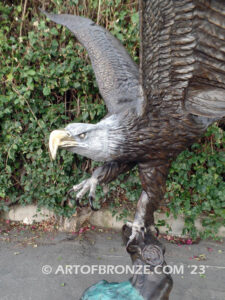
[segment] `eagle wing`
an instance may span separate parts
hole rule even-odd
[[[87,18],[71,15],[63,14],[59,15],[55,14],[50,14],[42,11],[49,19],[57,23],[65,26],[74,34],[77,39],[86,49],[90,58],[100,92],[104,100],[108,110],[111,114],[120,112],[129,109],[134,108],[138,110],[143,99],[141,86],[139,82],[139,71],[138,67],[132,59],[122,44],[104,28],[95,24],[94,22]]]
[[[148,1],[144,0],[140,0],[141,38],[141,62],[140,66],[141,81],[146,97],[146,107],[151,111],[160,115],[177,115],[187,113],[214,119],[218,119],[225,115],[225,0],[154,0]]]

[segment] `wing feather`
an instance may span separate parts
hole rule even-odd
[[[146,96],[149,108],[152,112],[157,111],[163,113],[189,113],[210,118],[219,118],[225,115],[225,0],[153,0],[151,1],[141,0],[141,25],[142,29],[141,62],[141,80]]]
[[[74,34],[77,39],[86,49],[89,55],[96,77],[100,92],[107,106],[109,113],[118,113],[126,109],[134,108],[138,109],[143,98],[141,85],[139,83],[139,71],[137,66],[131,58],[122,44],[105,29],[97,25],[89,19],[82,17],[64,14],[59,15],[43,12],[48,18],[57,23],[65,26]]]

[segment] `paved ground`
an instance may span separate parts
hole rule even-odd
[[[130,260],[122,244],[121,238],[119,233],[110,231],[100,231],[96,229],[83,233],[78,238],[75,234],[57,233],[50,233],[26,227],[27,228],[16,228],[10,231],[4,230],[0,231],[0,300],[47,300],[51,299],[58,300],[78,300],[85,289],[96,282],[104,278],[109,281],[121,281],[129,278],[129,275],[116,275],[86,274],[90,265],[126,265],[130,264]],[[198,244],[189,246],[185,245],[180,246],[163,241],[166,245],[166,256],[167,262],[173,269],[175,265],[179,268],[183,263],[183,274],[173,274],[174,286],[170,299],[173,300],[225,300],[225,244],[221,242],[205,241]],[[78,270],[77,275],[74,265],[78,265],[83,266],[83,269]],[[43,274],[43,272],[50,272],[50,275]],[[71,274],[69,274],[70,270],[70,266],[72,266]],[[117,269],[118,272],[123,269]],[[51,267],[43,267],[47,265]]]

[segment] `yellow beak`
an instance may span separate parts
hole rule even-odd
[[[73,139],[65,129],[61,129],[59,130],[55,130],[52,132],[51,132],[49,140],[49,146],[50,154],[53,160],[56,158],[57,151],[59,147],[63,147],[67,148],[69,147],[73,147],[77,146],[77,142]]]

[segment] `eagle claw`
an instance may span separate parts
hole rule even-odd
[[[93,211],[98,211],[99,209],[94,207],[93,205],[94,197],[93,196],[89,196],[89,202],[90,206]]]
[[[90,206],[93,211],[97,211],[98,209],[94,207],[93,203],[95,198],[95,194],[96,188],[98,182],[96,178],[94,177],[92,177],[88,179],[81,182],[81,183],[74,186],[73,187],[73,188],[69,190],[67,194],[68,196],[68,200],[63,200],[61,204],[63,207],[66,201],[70,208],[72,208],[74,206],[71,201],[72,200],[71,193],[76,192],[78,192],[76,199],[76,205],[79,207],[86,207],[88,204],[84,204],[84,205],[80,203],[82,198],[86,194],[88,190],[90,191],[89,196],[89,203]]]
[[[129,249],[132,244],[133,244],[136,239],[136,241],[138,240],[140,235],[142,236],[142,237],[144,241],[144,237],[146,230],[146,228],[142,225],[135,223],[127,222],[126,224],[131,230],[131,234],[127,243],[127,244],[126,248]]]
[[[80,204],[80,200],[82,200],[80,198],[76,198],[76,205],[81,208],[85,207],[89,204],[83,204],[85,205]]]

